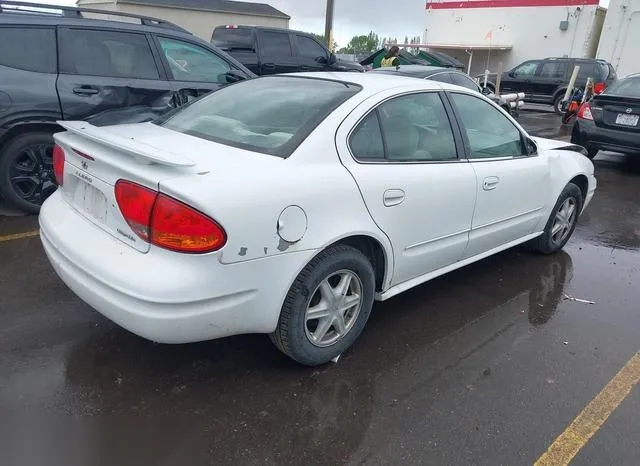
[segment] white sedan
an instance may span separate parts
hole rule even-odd
[[[326,363],[349,348],[362,332],[375,300],[385,300],[443,274],[524,242],[541,253],[554,253],[564,247],[596,188],[593,165],[578,146],[531,137],[513,119],[482,95],[460,87],[398,76],[336,73],[269,76],[234,84],[192,103],[152,123],[97,128],[83,122],[59,122],[67,131],[55,135],[54,170],[60,187],[43,205],[40,217],[41,237],[46,253],[59,276],[80,298],[111,320],[138,335],[161,343],[187,343],[246,333],[267,333],[282,352],[306,366]]]

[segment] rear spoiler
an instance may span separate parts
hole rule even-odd
[[[135,158],[139,162],[143,164],[156,164],[177,167],[191,167],[197,165],[193,161],[178,154],[147,145],[132,138],[131,139],[118,136],[102,128],[95,126],[83,121],[58,121],[57,123],[68,131],[100,144],[128,154]]]

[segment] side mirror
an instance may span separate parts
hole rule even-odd
[[[510,71],[509,73],[508,71],[508,76],[512,78],[515,78],[516,76],[516,75],[515,71]]]
[[[528,136],[525,140],[527,154],[529,155],[533,155],[537,154],[538,151],[536,143],[530,138]]]
[[[481,89],[482,94],[487,96],[492,94],[491,90],[487,87],[485,87]]]
[[[331,52],[328,59],[328,64],[331,65],[336,63],[337,59],[336,55],[332,52]]]
[[[225,79],[227,83],[233,83],[247,79],[246,75],[243,73],[237,70],[230,70],[224,74],[224,79]]]

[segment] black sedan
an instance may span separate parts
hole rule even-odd
[[[572,132],[571,142],[586,147],[589,158],[594,158],[600,150],[607,150],[632,155],[640,155],[640,76],[636,75],[615,82],[602,93],[593,97],[591,101],[584,104],[579,109],[575,125]]]
[[[444,67],[416,65],[401,65],[397,67],[391,67],[377,68],[372,72],[406,76],[442,82],[456,85],[470,89],[484,94],[489,98],[502,107],[509,113],[513,113],[507,101],[491,93],[484,92],[481,86],[467,74],[450,68]]]

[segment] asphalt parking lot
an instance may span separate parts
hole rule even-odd
[[[619,156],[601,153],[595,160],[599,190],[564,252],[548,258],[514,249],[436,280],[375,307],[370,322],[356,346],[335,364],[316,369],[300,368],[278,352],[265,336],[245,336],[192,345],[168,346],[152,344],[115,326],[77,299],[56,277],[41,249],[35,217],[0,216],[0,432],[0,463],[7,466],[292,464],[299,465],[371,464],[498,465],[552,464],[599,465],[637,465],[640,454],[640,358],[640,287],[640,173]],[[558,130],[558,116],[542,112],[524,112],[519,121],[535,135],[566,138],[567,130]]]

